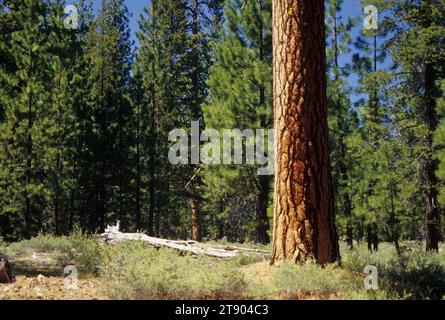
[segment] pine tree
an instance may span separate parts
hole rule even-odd
[[[75,183],[70,155],[73,153],[73,149],[75,116],[73,94],[77,88],[70,87],[70,83],[75,76],[75,71],[72,66],[75,59],[74,53],[77,44],[75,31],[64,28],[62,19],[65,5],[65,1],[54,1],[49,8],[48,21],[50,30],[48,40],[51,45],[49,51],[53,54],[50,61],[52,80],[48,89],[51,112],[47,129],[45,130],[47,150],[46,157],[48,162],[46,166],[47,186],[49,193],[47,201],[48,212],[53,216],[45,217],[55,234],[59,234],[66,230],[64,223],[67,219],[69,211],[73,210],[69,201],[70,186]]]
[[[94,205],[92,193],[93,187],[91,179],[93,175],[90,159],[90,141],[93,135],[92,128],[91,110],[88,98],[92,83],[88,80],[90,72],[91,66],[89,62],[88,53],[90,38],[94,30],[94,18],[91,1],[85,0],[79,0],[75,3],[78,13],[78,29],[74,31],[75,36],[74,43],[70,49],[72,58],[69,64],[72,75],[69,88],[71,101],[71,106],[74,117],[71,127],[72,138],[70,142],[71,146],[68,156],[71,173],[72,183],[69,187],[68,196],[69,207],[67,220],[64,227],[68,230],[72,230],[75,225],[79,225],[88,230],[93,229],[88,225],[91,214],[91,209]]]
[[[434,147],[437,152],[437,157],[439,161],[438,168],[436,172],[438,179],[440,179],[439,192],[439,203],[441,204],[445,202],[445,139],[445,80],[442,80],[441,83],[442,97],[438,99],[437,104],[437,111],[439,115],[441,120],[437,129],[434,134]]]
[[[147,8],[139,23],[141,30],[138,34],[141,45],[137,52],[136,69],[143,70],[141,82],[144,94],[140,99],[144,103],[140,106],[151,116],[140,123],[147,128],[147,143],[141,151],[144,155],[146,164],[146,177],[148,184],[148,221],[147,226],[150,234],[160,235],[179,234],[182,238],[181,225],[181,220],[184,215],[186,195],[184,190],[190,170],[184,166],[176,166],[169,163],[167,157],[169,145],[168,140],[168,133],[175,128],[183,128],[187,127],[188,110],[184,102],[187,91],[186,65],[188,36],[187,31],[188,24],[186,2],[163,1],[158,3],[153,3],[150,12]]]
[[[191,121],[200,121],[200,132],[205,126],[205,124],[202,112],[202,107],[206,100],[207,96],[207,81],[209,74],[209,69],[211,64],[210,47],[210,42],[213,40],[212,27],[219,22],[217,16],[221,9],[221,1],[213,0],[206,4],[197,0],[188,1],[187,12],[190,17],[188,24],[188,42],[187,47],[188,53],[186,59],[185,70],[185,76],[189,84],[186,89],[187,93],[184,102],[189,109],[189,117]],[[202,192],[203,184],[199,166],[194,165],[190,174],[193,179],[188,185],[188,192],[191,209],[191,240],[201,241],[202,236]],[[209,23],[213,16],[217,19]],[[206,10],[211,11],[206,14]]]
[[[378,168],[380,160],[376,158],[377,152],[384,138],[385,133],[385,129],[382,125],[385,112],[382,100],[383,96],[378,94],[386,82],[382,79],[387,79],[386,74],[381,70],[381,66],[384,62],[386,57],[386,52],[384,48],[381,48],[381,39],[384,35],[381,27],[376,30],[370,30],[362,29],[355,42],[355,46],[359,51],[353,55],[353,64],[354,70],[360,78],[360,84],[359,91],[366,94],[367,99],[361,99],[356,105],[360,110],[364,128],[360,132],[358,139],[362,140],[358,156],[361,168],[360,172],[357,172],[359,184],[357,187],[360,195],[356,200],[357,213],[365,230],[368,244],[368,248],[371,252],[378,249],[379,237],[379,224],[377,223],[381,218],[379,208],[379,203],[373,200],[376,195],[380,192],[377,182],[380,173]],[[365,0],[361,2],[363,7],[368,4]]]
[[[1,68],[1,77],[4,85],[1,94],[5,108],[5,120],[0,127],[2,146],[3,150],[0,155],[2,181],[7,181],[6,185],[1,188],[2,212],[10,217],[9,222],[18,234],[16,236],[31,236],[42,228],[45,202],[48,195],[45,186],[45,178],[47,143],[44,133],[47,125],[51,110],[45,107],[48,103],[48,84],[51,78],[50,70],[49,35],[47,15],[48,7],[42,1],[34,0],[6,2],[12,24],[16,28],[11,34],[9,41],[0,43],[1,51],[6,53],[11,59],[12,69]]]
[[[226,5],[226,30],[223,37],[216,47],[216,60],[211,69],[211,75],[209,81],[210,102],[204,107],[205,121],[208,127],[219,130],[224,129],[237,128],[241,130],[258,128],[269,129],[272,125],[271,59],[272,55],[271,38],[271,1],[229,1]],[[268,212],[271,176],[258,175],[257,166],[244,166],[220,166],[216,168],[210,168],[205,179],[208,187],[206,196],[211,199],[209,205],[212,211],[220,212],[222,216],[217,219],[219,224],[233,224],[232,214],[237,211],[238,202],[232,202],[230,198],[235,199],[237,194],[241,194],[244,199],[252,204],[253,217],[247,220],[254,229],[252,233],[256,242],[266,243],[270,241]],[[225,205],[220,203],[220,198],[227,199]]]
[[[354,129],[356,124],[354,121],[355,117],[351,109],[349,98],[350,90],[347,86],[346,78],[350,73],[351,66],[347,65],[341,66],[339,61],[343,54],[350,53],[350,46],[352,42],[350,35],[351,30],[355,24],[354,19],[345,20],[341,17],[340,12],[344,2],[340,0],[332,0],[328,2],[327,15],[328,42],[331,44],[328,48],[328,103],[330,136],[331,138],[331,157],[334,169],[333,173],[336,204],[336,209],[338,220],[337,225],[339,229],[342,225],[341,221],[344,221],[346,238],[347,243],[352,249],[353,245],[353,223],[352,194],[350,176],[349,171],[353,164],[346,140]]]
[[[90,178],[93,184],[90,196],[90,211],[89,224],[90,228],[103,230],[108,219],[120,219],[125,229],[128,219],[125,215],[129,206],[128,194],[129,176],[129,143],[129,132],[126,125],[131,117],[131,107],[127,91],[129,85],[131,61],[131,44],[128,23],[128,9],[121,0],[103,1],[89,39],[87,56],[90,64],[89,80],[91,88],[88,96],[90,129],[90,135],[86,142],[90,157],[88,162],[91,174]]]
[[[401,1],[387,0],[385,4],[390,13],[385,23],[395,32],[390,42],[392,56],[404,71],[404,81],[408,84],[402,87],[406,97],[410,97],[409,102],[416,110],[416,118],[418,126],[423,133],[415,144],[421,147],[419,157],[422,167],[421,184],[423,189],[424,205],[426,212],[426,249],[432,251],[438,251],[438,244],[440,232],[438,193],[436,173],[438,166],[437,156],[433,141],[433,135],[439,124],[439,119],[436,109],[436,100],[440,96],[440,92],[437,81],[444,79],[444,66],[445,57],[442,48],[445,40],[444,33],[445,28],[444,23],[445,3],[441,0],[417,1]],[[403,23],[406,28],[399,28]]]
[[[320,264],[335,262],[340,258],[337,235],[334,224],[333,195],[328,143],[329,139],[326,104],[326,55],[324,15],[324,1],[309,0],[286,2],[274,0],[273,11],[273,39],[274,57],[273,64],[274,86],[274,107],[276,140],[275,153],[274,235],[272,264],[282,260],[287,260],[298,263],[304,262],[312,257]]]

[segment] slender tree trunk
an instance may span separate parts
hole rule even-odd
[[[201,241],[200,214],[200,205],[199,201],[195,199],[191,199],[190,201],[191,207],[191,239],[195,241]]]
[[[368,131],[368,137],[373,145],[374,151],[377,150],[379,142],[378,141],[378,132],[376,126],[382,122],[379,115],[379,100],[377,88],[375,82],[370,96],[369,102],[370,114],[370,122],[372,123],[372,127]],[[368,250],[371,252],[378,250],[378,236],[377,229],[374,223],[367,224],[367,236]],[[375,74],[378,70],[377,43],[377,33],[373,37],[373,50],[372,55],[373,67],[373,71]],[[375,184],[376,184],[375,179],[371,179],[368,184],[368,192],[367,197],[371,196],[373,192]],[[371,165],[374,171],[377,171],[378,167],[377,163],[373,162]]]
[[[437,205],[437,198],[438,194],[437,187],[437,179],[435,174],[438,165],[436,159],[434,159],[433,140],[433,134],[437,128],[439,122],[435,106],[435,83],[436,77],[434,67],[431,63],[425,66],[424,77],[425,105],[425,118],[429,133],[427,139],[427,146],[429,154],[425,160],[424,169],[424,196],[426,212],[426,221],[427,225],[426,230],[426,250],[438,252],[438,246],[440,235],[439,211]]]
[[[57,127],[58,132],[57,143],[56,171],[55,191],[54,206],[55,231],[55,234],[58,235],[60,234],[60,204],[61,200],[60,189],[61,189],[59,175],[63,174],[62,173],[62,163],[61,159],[63,150],[61,151],[63,138],[62,133],[62,119],[61,121],[62,109],[60,105],[58,106]],[[61,75],[59,75],[58,90],[62,93]]]
[[[373,235],[372,233],[372,238],[373,250],[377,252],[379,248],[379,240],[377,230],[377,226],[375,223],[372,225]]]
[[[367,242],[368,250],[369,252],[373,252],[372,243],[373,245],[373,233],[371,224],[368,224],[367,227]]]
[[[33,146],[32,133],[31,133],[33,126],[33,114],[32,116],[33,108],[32,110],[33,93],[30,89],[27,97],[28,117],[27,140],[27,157],[25,173],[25,177],[26,187],[28,188],[31,182],[32,174],[32,160]],[[25,202],[24,225],[24,232],[26,238],[30,235],[30,228],[32,212],[32,205],[30,196],[28,191],[25,191]],[[33,74],[33,57],[32,50],[30,50],[29,55],[30,59],[30,63],[28,71],[28,80],[31,81]]]
[[[150,146],[151,148],[149,158],[149,201],[148,224],[148,233],[150,236],[157,235],[157,231],[155,232],[154,218],[155,214],[156,198],[156,188],[157,182],[155,174],[155,166],[157,158],[157,147],[156,145],[158,133],[157,127],[158,115],[156,92],[156,83],[157,79],[155,59],[154,56],[151,65],[151,104],[153,115],[151,118],[150,127],[151,132],[150,137]],[[157,7],[157,3],[155,0],[152,4],[152,25],[151,23],[153,38],[151,38],[153,51],[157,51],[155,49],[158,44],[155,36],[156,32],[157,16],[158,12]]]
[[[377,231],[377,227],[375,223],[373,223],[367,225],[367,238],[368,250],[371,252],[378,251],[379,244],[379,240]]]
[[[27,152],[26,171],[26,175],[25,180],[27,188],[31,182],[32,175],[31,171],[32,165],[32,154],[33,144],[31,132],[32,128],[32,106],[31,102],[32,96],[30,92],[28,102],[28,131]],[[26,237],[30,235],[30,228],[32,212],[32,205],[30,196],[28,191],[25,191],[25,203],[24,226],[24,233]]]
[[[400,253],[399,238],[398,225],[397,227],[398,221],[398,220],[396,216],[396,212],[394,199],[394,195],[395,191],[394,192],[394,187],[391,183],[390,190],[390,196],[391,208],[389,220],[390,238],[392,240],[397,253]],[[390,159],[388,159],[389,163]]]
[[[107,141],[106,137],[107,133],[107,126],[105,117],[102,113],[100,121],[100,128],[101,126],[100,136],[101,144],[99,153],[100,162],[99,179],[99,183],[98,190],[96,190],[97,194],[96,219],[99,219],[96,222],[96,227],[97,225],[102,233],[105,228],[105,208],[106,186],[106,164]],[[105,66],[101,65],[100,78],[100,99],[99,97],[100,110],[104,110],[104,67]]]
[[[156,188],[157,182],[155,170],[155,166],[157,157],[157,148],[156,144],[157,140],[157,123],[158,117],[155,87],[156,78],[156,74],[155,65],[153,61],[152,66],[152,76],[151,97],[151,101],[154,114],[151,121],[151,137],[150,142],[151,146],[151,150],[149,158],[149,202],[148,225],[148,234],[151,236],[157,234],[155,231],[154,220],[156,202]]]
[[[258,186],[259,188],[257,196],[256,213],[256,218],[257,222],[255,236],[255,241],[262,244],[266,244],[270,242],[270,238],[268,233],[269,229],[269,220],[267,214],[267,210],[269,201],[270,183],[270,176],[258,176]]]
[[[320,0],[273,0],[274,96],[274,113],[276,142],[275,151],[276,162],[275,175],[274,213],[274,236],[272,264],[282,260],[290,260],[294,262],[304,262],[309,258],[314,257],[318,263],[323,264],[334,262],[340,258],[337,236],[334,223],[333,193],[328,143],[328,132],[326,102],[326,55],[324,15],[324,2]]]
[[[141,173],[140,156],[140,152],[141,122],[141,107],[138,101],[137,110],[137,121],[136,144],[136,215],[135,220],[136,229],[140,231],[141,225],[141,212],[140,208],[141,188]]]
[[[191,81],[192,85],[191,94],[191,114],[194,121],[200,121],[200,126],[204,127],[201,106],[201,98],[200,94],[201,86],[204,85],[200,79],[203,70],[197,66],[202,65],[200,61],[201,57],[199,53],[200,41],[199,36],[200,32],[199,13],[199,0],[193,0],[192,3],[191,13],[192,17],[192,34],[197,42],[192,50],[192,59],[193,63],[196,67],[191,74]],[[201,237],[201,224],[200,195],[199,195],[202,182],[200,175],[196,174],[195,180],[191,185],[191,199],[190,197],[192,221],[191,228],[191,240],[200,241]],[[193,166],[195,173],[198,166]]]
[[[340,135],[337,142],[339,159],[338,160],[341,187],[347,189],[349,176],[348,169],[346,165],[346,145],[345,143],[342,129],[340,129]],[[346,233],[348,245],[352,250],[353,246],[352,211],[352,206],[349,191],[343,189],[343,213],[347,219],[347,229]],[[335,66],[334,75],[334,80],[337,84],[339,80],[339,59],[338,36],[338,27],[337,16],[335,13],[333,24],[333,30],[334,68]],[[343,125],[342,121],[347,121],[342,116],[343,114],[341,110],[341,95],[339,87],[337,85],[337,96],[336,107],[339,115],[337,119],[339,129]]]
[[[58,235],[60,234],[60,188],[59,177],[56,177],[57,181],[55,183],[54,208],[55,230],[55,234]],[[61,152],[62,151],[58,150],[56,162],[56,166],[57,170],[56,175],[59,175],[61,172]],[[60,129],[60,116],[59,118],[59,131]]]
[[[267,214],[267,210],[269,201],[270,185],[270,177],[266,176],[258,176],[257,183],[258,189],[256,203],[256,220],[255,241],[259,243],[266,244],[270,242],[270,238],[268,233],[270,225],[269,224],[269,220]],[[262,19],[260,17],[259,22],[260,26],[259,27],[258,43],[259,53],[259,60],[262,62],[266,62],[265,55],[264,30],[264,24]],[[261,85],[258,90],[259,100],[259,107],[264,106],[266,102],[265,88]],[[262,128],[269,126],[269,120],[264,116],[261,120],[261,124]],[[257,0],[259,7],[259,14],[263,14],[263,0]]]

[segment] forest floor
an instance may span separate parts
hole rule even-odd
[[[138,241],[126,242],[111,246],[101,245],[97,237],[79,233],[64,237],[39,236],[30,240],[8,244],[0,242],[0,254],[8,257],[17,282],[11,284],[0,284],[0,300],[59,300],[162,299],[317,299],[445,299],[445,245],[437,255],[424,252],[422,243],[404,242],[399,256],[390,243],[382,243],[378,252],[370,253],[364,244],[356,245],[352,251],[342,243],[342,264],[321,267],[311,262],[297,266],[286,262],[275,267],[269,264],[269,257],[243,256],[232,259],[218,259],[201,256],[180,255],[169,249],[157,250]],[[366,265],[375,265],[379,271],[378,290],[366,290],[363,283],[367,275],[362,271]],[[75,265],[79,270],[77,288],[65,288],[63,269],[68,265]],[[263,245],[262,250],[271,250]],[[249,248],[256,246],[245,244]]]
[[[29,275],[20,275],[16,277],[16,282],[9,284],[0,284],[0,300],[107,300],[111,299],[103,289],[100,278],[78,279],[77,288],[66,289],[64,282],[65,278],[61,276],[45,276],[39,273],[37,276]],[[247,281],[253,284],[260,284],[271,289],[273,288],[273,268],[269,262],[260,262],[242,266],[240,270],[244,275]],[[311,300],[321,298],[313,294],[303,294],[298,298]],[[277,299],[281,298],[278,295]]]
[[[103,292],[101,289],[100,280],[96,279],[78,279],[77,289],[65,289],[64,282],[64,277],[46,277],[41,275],[39,276],[23,276],[21,275],[16,277],[16,282],[11,284],[0,284],[0,300],[103,300],[110,299]]]

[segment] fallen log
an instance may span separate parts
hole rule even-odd
[[[224,258],[233,258],[243,254],[257,254],[263,256],[268,255],[269,252],[261,250],[234,247],[212,246],[193,241],[178,241],[152,237],[142,233],[123,233],[119,231],[119,221],[116,226],[107,226],[104,233],[101,234],[102,241],[107,244],[114,244],[121,241],[142,241],[148,243],[148,244],[158,248],[164,247],[173,249],[181,252],[185,252],[194,255],[206,255],[211,257]]]

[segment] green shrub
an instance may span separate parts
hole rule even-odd
[[[99,274],[99,268],[102,262],[102,256],[101,247],[98,235],[91,235],[84,232],[79,228],[75,228],[71,233],[69,237],[70,247],[69,256],[72,262],[80,271],[84,273],[95,274]]]
[[[297,265],[287,262],[281,264],[274,272],[274,282],[276,289],[282,295],[286,297],[295,298],[301,296],[318,296],[327,297],[331,295],[350,290],[352,285],[353,289],[358,289],[357,284],[351,283],[351,277],[348,273],[341,269],[336,265],[329,265],[325,267],[320,266],[311,261],[301,265]]]
[[[381,243],[377,252],[370,253],[367,248],[367,246],[364,242],[359,245],[355,245],[352,250],[343,242],[341,245],[341,255],[342,259],[341,263],[343,267],[354,272],[362,272],[366,265],[373,265],[379,268],[386,265],[391,261],[397,257],[397,253],[393,245],[388,243]]]
[[[52,252],[65,253],[69,252],[71,244],[67,237],[56,237],[40,234],[38,236],[31,239],[22,241],[20,242],[12,243],[4,247],[4,254],[11,258],[24,256],[28,255],[32,255],[34,252],[39,253],[47,253]]]
[[[366,265],[375,265],[379,273],[379,287],[393,298],[406,299],[440,299],[445,293],[445,253],[443,249],[437,254],[425,252],[423,243],[413,242],[402,242],[398,255],[392,244],[386,243],[380,244],[379,251],[371,253],[368,251],[366,245],[355,246],[353,250],[342,246],[342,266],[345,268],[354,272],[362,272]]]
[[[440,300],[445,293],[445,266],[441,261],[441,256],[433,253],[425,252],[422,246],[418,245],[404,248],[401,252],[400,257],[395,258],[382,268],[382,277],[386,279],[388,289],[408,299],[433,299]]]
[[[81,273],[94,274],[98,272],[98,268],[101,262],[101,254],[98,236],[84,234],[80,229],[76,229],[68,236],[54,236],[41,234],[31,239],[9,244],[1,244],[0,251],[3,255],[7,256],[12,263],[18,270],[28,273],[34,273],[34,271],[45,272],[45,266],[52,268],[47,271],[52,274],[56,270],[61,273],[64,266],[68,264],[74,264]],[[40,254],[38,260],[33,259],[34,253]],[[36,270],[32,270],[34,265]]]
[[[224,261],[203,257],[179,256],[177,252],[166,249],[157,250],[151,247],[147,247],[143,244],[132,242],[104,248],[103,255],[104,259],[101,271],[105,288],[108,294],[115,298],[123,299],[221,299],[241,297],[246,286],[243,276],[239,270],[239,265],[233,261]]]

